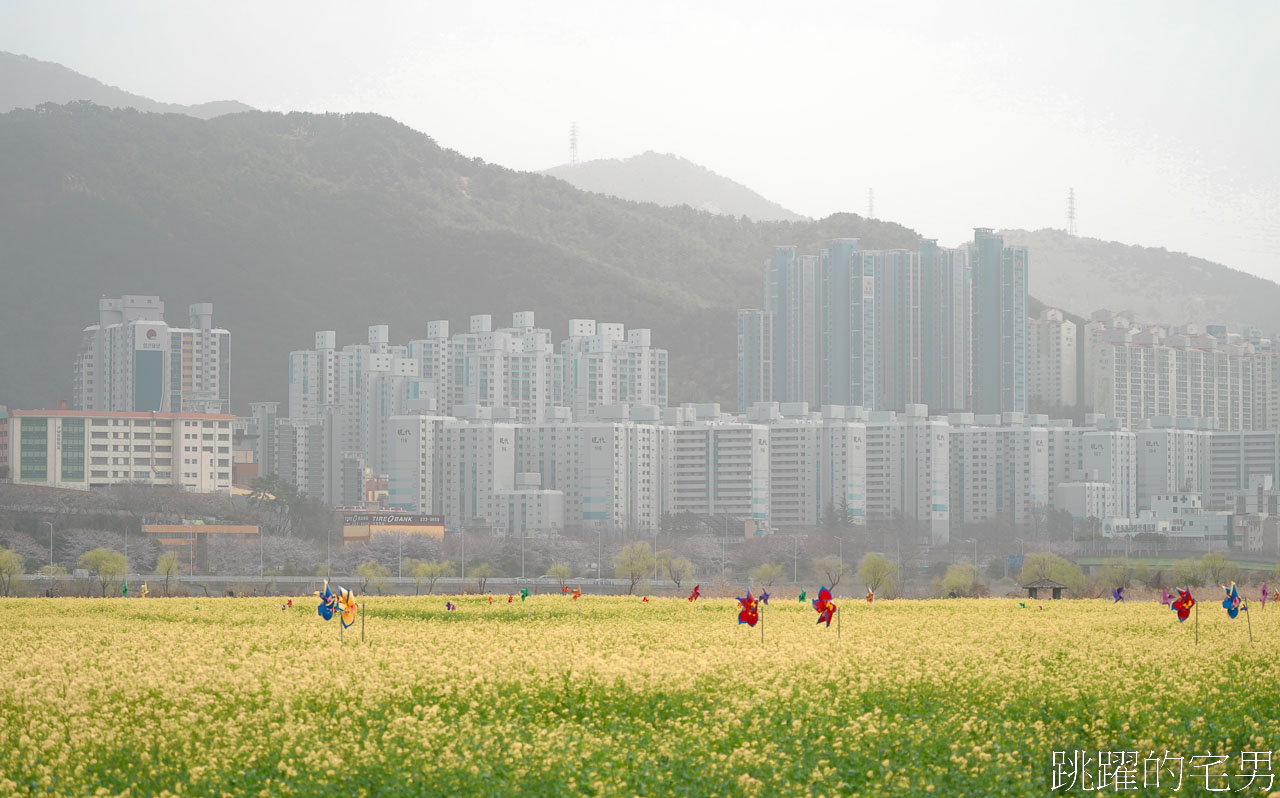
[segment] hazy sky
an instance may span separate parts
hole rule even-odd
[[[1274,279],[1280,278],[1280,3],[1137,2],[867,3],[629,2],[531,3],[87,2],[0,0],[0,49],[57,62],[110,84],[162,101],[188,103],[230,98],[271,110],[372,111],[396,118],[454,149],[517,169],[541,169],[567,161],[570,122],[579,124],[579,158],[624,157],[650,149],[678,154],[740,182],[792,210],[815,217],[846,209],[865,214],[868,187],[875,190],[876,214],[952,244],[971,236],[971,227],[1064,227],[1066,190],[1076,188],[1079,234],[1189,252]]]

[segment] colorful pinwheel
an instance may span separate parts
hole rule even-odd
[[[749,589],[746,598],[738,597],[737,600],[741,608],[738,617],[739,624],[745,623],[753,628],[758,620],[758,608],[756,599],[753,598]]]
[[[1264,609],[1268,598],[1268,587],[1265,581],[1261,589],[1261,605]],[[145,582],[144,584],[144,597],[145,595]]]
[[[567,594],[569,589],[567,585],[562,585],[562,594]]]
[[[1123,587],[1118,587],[1112,589],[1113,603],[1124,602]]]
[[[494,603],[494,599],[492,595],[488,595],[488,602],[490,606]]]
[[[1236,583],[1232,582],[1230,586],[1222,586],[1226,594],[1224,599],[1222,605],[1227,611],[1229,617],[1235,619],[1241,609],[1247,610],[1247,603],[1242,600],[1238,593]]]
[[[768,605],[770,595],[767,591],[767,589],[763,589],[759,597],[759,601],[765,605]]]
[[[334,612],[337,608],[338,597],[331,590],[327,578],[324,583],[323,591],[318,594],[320,601],[317,611],[319,617],[327,621],[332,619]]]
[[[1159,604],[1167,606],[1170,605],[1174,597],[1166,589],[1162,589],[1162,596]]]
[[[142,598],[147,598],[149,594],[148,586],[145,581],[142,586],[140,594]],[[1265,605],[1265,584],[1264,586],[1264,607]]]
[[[1191,594],[1189,586],[1185,590],[1177,588],[1177,599],[1171,602],[1170,606],[1177,614],[1179,622],[1184,622],[1190,615],[1192,609],[1195,605],[1195,601]]]
[[[818,624],[825,623],[829,627],[832,619],[837,608],[833,602],[831,593],[826,587],[822,587],[819,592],[818,597],[812,601],[812,606],[818,613]]]
[[[523,602],[530,596],[528,588],[524,588],[520,591],[520,595],[522,602]]]
[[[458,608],[450,601],[446,601],[446,611],[453,612]]]
[[[867,591],[866,601],[869,603],[873,603],[875,596],[874,591],[868,586]]]
[[[512,594],[508,594],[508,604],[513,603],[514,598]]]
[[[646,596],[642,598],[642,603],[649,603],[649,598]]]
[[[806,590],[802,589],[797,599],[802,603],[806,600]]]
[[[344,628],[348,628],[353,624],[357,610],[354,592],[345,588],[339,587],[337,602],[337,608],[341,614],[340,620]]]
[[[696,584],[693,589],[688,599],[691,602],[695,602],[700,596],[700,585]]]

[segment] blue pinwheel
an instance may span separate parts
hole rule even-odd
[[[1123,587],[1118,587],[1112,589],[1113,603],[1124,602]]]
[[[1229,587],[1224,585],[1223,588],[1226,594],[1222,605],[1227,611],[1229,617],[1233,619],[1237,617],[1240,609],[1248,610],[1247,604],[1241,598],[1238,593],[1236,583],[1233,581]]]
[[[766,589],[762,589],[762,591],[759,597],[759,601],[764,605],[768,605],[770,595]]]

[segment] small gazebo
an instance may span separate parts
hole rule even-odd
[[[1022,586],[1028,591],[1028,597],[1032,599],[1038,599],[1040,591],[1051,591],[1051,595],[1052,599],[1061,599],[1063,591],[1068,590],[1067,586],[1061,584],[1046,578],[1041,578]]]

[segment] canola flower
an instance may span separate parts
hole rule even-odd
[[[1191,628],[1155,602],[1117,607],[1102,601],[1047,602],[1044,612],[1000,600],[842,602],[842,637],[814,624],[810,606],[778,601],[764,609],[767,637],[738,624],[733,599],[707,599],[701,608],[683,600],[585,597],[576,602],[559,595],[531,597],[527,606],[488,603],[484,596],[448,597],[457,610],[447,611],[437,597],[367,598],[366,642],[351,627],[341,648],[335,626],[320,621],[310,600],[282,613],[273,599],[165,600],[10,599],[0,640],[0,795],[505,795],[1047,795],[1052,751],[1082,749],[1234,755],[1243,750],[1274,752],[1280,739],[1279,630],[1259,613],[1250,647],[1243,626],[1219,613],[1202,613],[1198,648]],[[1179,794],[1205,794],[1188,780]]]

